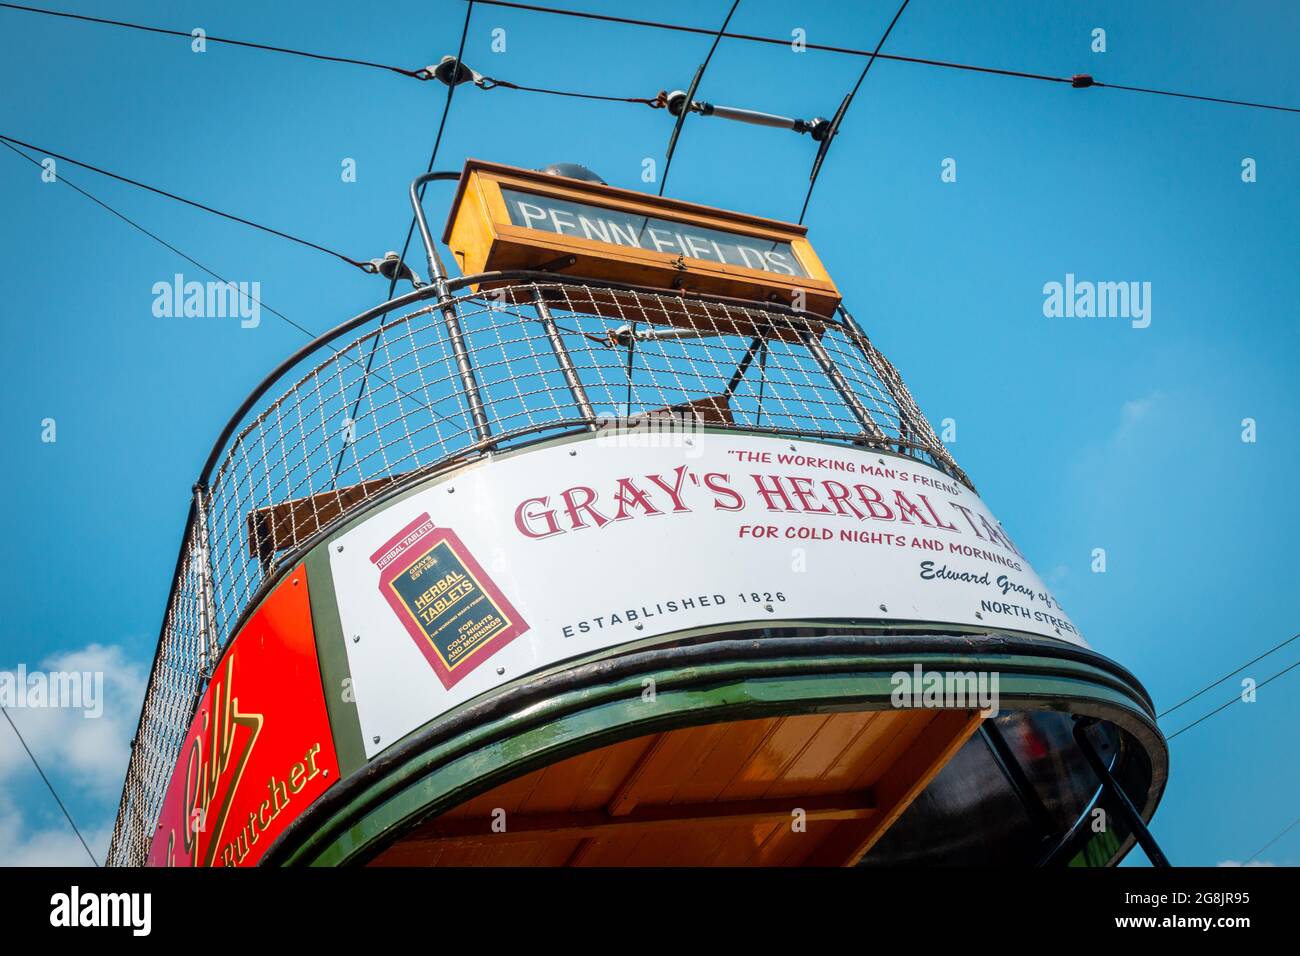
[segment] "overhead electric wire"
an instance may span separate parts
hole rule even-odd
[[[1252,862],[1276,843],[1297,826],[1300,825],[1300,818],[1297,818],[1255,852],[1243,862],[1243,866]]]
[[[1157,719],[1162,718],[1200,696],[1209,690],[1273,653],[1300,638],[1300,632],[1283,641],[1229,673],[1204,687],[1173,706],[1158,714]]]
[[[483,4],[540,13],[684,33],[713,36],[717,33],[711,28],[638,19],[583,11],[569,10],[533,4],[513,2],[509,0],[475,0]],[[880,53],[876,58],[894,61],[1063,83],[1071,83],[1071,78],[1027,72],[1001,69],[905,55]],[[726,39],[733,39],[784,47],[791,47],[791,39],[722,31],[720,37]],[[856,48],[810,42],[805,41],[802,45],[807,49],[853,56],[872,57],[872,51]]]
[[[259,230],[327,254],[370,274],[376,273],[376,268],[373,264],[356,260],[324,246],[234,214],[229,213],[134,179],[121,175],[91,164],[0,133],[0,141],[4,141],[71,164],[215,215]]]
[[[424,81],[435,79],[433,72],[427,66],[412,70],[388,64],[350,57],[326,54],[232,38],[205,35],[205,41],[330,62],[359,66],[392,72]],[[0,8],[102,25],[106,25],[183,38],[189,40],[193,39],[192,32],[86,15],[5,2],[0,2]],[[655,98],[620,97],[528,86],[494,78],[488,78],[493,86],[482,87],[488,89],[495,87],[584,99],[655,105]]]
[[[1213,103],[1296,113],[1300,113],[1300,108],[1226,98],[1215,97],[1172,91],[1102,82],[1094,80],[1091,85],[1102,88],[1185,99]]]
[[[148,237],[224,284],[232,284],[227,279],[118,210],[75,184],[60,174],[57,181],[67,186]],[[249,299],[310,338],[315,338],[316,334],[250,294],[246,294]],[[0,138],[0,143],[27,161],[40,168],[40,162]]]
[[[824,160],[843,120],[866,76],[879,55],[880,51],[908,4],[909,0],[903,0],[863,68],[855,84],[840,106],[820,148],[811,173],[809,185],[797,223],[802,224]]]
[[[222,283],[229,282],[211,269],[129,217],[80,187],[60,173],[56,180],[67,186],[121,220]],[[249,294],[248,298],[260,306],[306,334],[315,337],[313,333],[289,319],[281,313]],[[0,138],[0,144],[39,168],[40,162]]]
[[[677,141],[686,117],[690,113],[693,98],[726,29],[741,0],[734,0],[721,27],[714,36],[713,42],[705,59],[698,69],[688,90],[669,141],[663,173],[660,178],[658,194],[663,195]]]
[[[204,39],[208,42],[217,43],[325,61],[385,70],[422,80],[432,79],[432,74],[425,68],[412,71],[396,66],[355,58],[324,54],[236,39],[205,35]],[[4,2],[0,2],[0,8],[98,24],[107,25],[153,33],[181,37],[190,40],[194,39],[192,32],[176,30],[135,23]]]
[[[641,97],[624,97],[522,85],[492,77],[483,77],[483,82],[474,83],[481,89],[488,90],[499,88],[527,92],[598,101],[629,103],[646,105],[655,108],[663,108],[666,104],[664,95],[649,98]]]
[[[227,286],[233,284],[227,279],[105,202],[60,175],[57,181],[67,186],[124,222]],[[311,339],[319,337],[315,333],[248,293],[243,293],[247,298]],[[373,373],[396,391],[425,409],[440,420],[447,420],[426,403],[378,374]],[[0,138],[0,144],[39,168],[42,163]],[[349,364],[360,364],[359,359],[348,357],[331,343],[327,342],[323,344],[338,356],[346,359]]]
[[[502,0],[477,0],[484,4],[533,12],[619,24],[783,46],[790,46],[789,39],[742,33],[718,32],[708,28],[661,22]],[[240,47],[386,71],[423,81],[435,78],[428,66],[413,70],[359,58],[334,55],[231,38],[207,35],[205,41]],[[1058,83],[1073,83],[1074,78],[973,65],[922,57],[880,53],[878,59]],[[0,8],[96,24],[114,26],[193,40],[190,32],[5,2],[0,2]],[[1244,107],[1299,113],[1300,108],[1129,85],[1090,81],[1088,86]],[[649,100],[515,86],[521,90],[590,99],[642,103]],[[804,42],[806,49],[856,56],[872,56],[871,51],[828,44]]]
[[[88,855],[96,867],[100,865],[52,783],[46,775],[35,755],[14,723],[6,708],[0,705],[0,710],[4,715],[43,781]]]
[[[788,46],[790,41],[783,38],[742,33],[718,32],[708,28],[661,22],[502,0],[478,0],[484,4],[539,13],[781,46]],[[205,41],[323,61],[383,70],[423,81],[435,78],[427,66],[413,70],[359,58],[327,54],[231,38],[207,35]],[[943,68],[1076,85],[1075,78],[982,66],[908,55],[879,53],[875,58]],[[1086,86],[1243,107],[1300,113],[1300,107],[1295,107],[1090,80]],[[193,39],[190,32],[5,2],[0,2],[0,8],[90,23],[138,30],[151,33]],[[556,90],[497,81],[499,85],[524,91],[595,100],[653,104],[650,98],[621,97]],[[829,44],[804,42],[805,49],[855,56],[873,56],[871,51]]]
[[[1173,733],[1166,736],[1166,740],[1170,741],[1208,719],[1225,710],[1242,699],[1240,695],[1236,695],[1231,699],[1208,713],[1195,720]],[[1273,681],[1300,666],[1300,659],[1263,681],[1254,686],[1257,691]]]
[[[426,173],[432,172],[440,146],[457,84],[449,82],[443,109],[432,150],[426,169]],[[365,364],[356,399],[348,420],[355,421],[379,345],[379,334],[375,335]],[[473,0],[468,2],[456,59],[457,64],[461,64],[473,9]],[[399,259],[399,264],[404,263],[411,244],[416,224],[416,219],[413,213]],[[331,483],[335,482],[340,474],[347,445],[346,440],[336,461]],[[397,285],[399,269],[394,269],[385,301],[392,299]],[[427,183],[423,183],[419,190],[419,199],[422,203]],[[385,323],[381,319],[380,326],[381,333]],[[432,283],[434,277],[428,277]]]
[[[476,0],[482,4],[559,16],[701,35],[715,35],[715,31],[709,28],[639,19],[585,11],[570,10],[509,0]],[[1065,77],[897,54],[878,53],[877,59],[1064,84],[1079,85],[1073,76]],[[1100,82],[1089,78],[1090,82],[1082,85],[1270,110],[1300,113],[1300,107],[1278,105]],[[723,38],[787,47],[791,45],[790,39],[742,33],[724,32],[719,35]],[[802,45],[807,49],[856,56],[873,56],[872,51],[842,46],[806,42]]]
[[[229,38],[206,35],[206,41],[325,61],[366,67],[389,71],[424,81],[436,78],[429,66],[411,70],[392,65],[350,57],[331,55]],[[477,83],[482,89],[501,88],[527,92],[598,101],[621,102],[662,107],[661,97],[625,97],[531,86],[491,77],[484,77],[488,85]],[[192,33],[178,30],[4,2],[0,2],[0,8],[118,27],[189,39],[193,38]]]

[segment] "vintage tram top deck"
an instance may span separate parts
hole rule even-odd
[[[114,831],[111,863],[164,865],[725,864],[833,865],[911,862],[1116,863],[1145,832],[1166,780],[1166,748],[1144,689],[1125,669],[1093,651],[932,429],[893,367],[846,308],[801,227],[620,189],[596,182],[471,160],[460,175],[444,238],[463,275],[448,278],[420,207],[410,187],[428,258],[428,282],[334,328],[283,362],[241,405],[216,442],[196,486]]]

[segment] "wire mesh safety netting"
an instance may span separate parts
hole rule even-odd
[[[556,281],[521,285],[430,303],[322,343],[283,377],[279,396],[254,406],[211,473],[197,488],[132,751],[108,859],[111,865],[144,864],[165,792],[197,701],[217,659],[264,586],[302,550],[379,496],[486,451],[498,451],[564,433],[619,427],[652,417],[697,426],[794,436],[894,450],[967,481],[918,409],[894,368],[849,321],[806,317],[758,304],[712,301]]]

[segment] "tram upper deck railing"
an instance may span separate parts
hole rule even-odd
[[[197,483],[130,760],[109,855],[110,864],[141,864],[198,698],[223,649],[261,594],[305,549],[377,498],[458,462],[555,436],[652,420],[870,446],[910,455],[969,483],[915,404],[897,373],[842,310],[837,319],[810,318],[777,306],[651,292],[534,274],[513,274],[508,289],[468,292],[476,277],[452,280],[441,295],[432,285],[393,300],[322,335],[287,360],[250,395],[218,439]]]

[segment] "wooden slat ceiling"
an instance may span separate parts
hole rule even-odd
[[[980,715],[971,711],[895,710],[763,718],[680,729],[629,740],[575,756],[508,782],[412,830],[374,859],[372,864],[401,866],[844,865],[855,863],[976,729]],[[493,831],[493,811],[504,810],[505,832]],[[805,811],[806,828],[793,827],[795,808]]]

